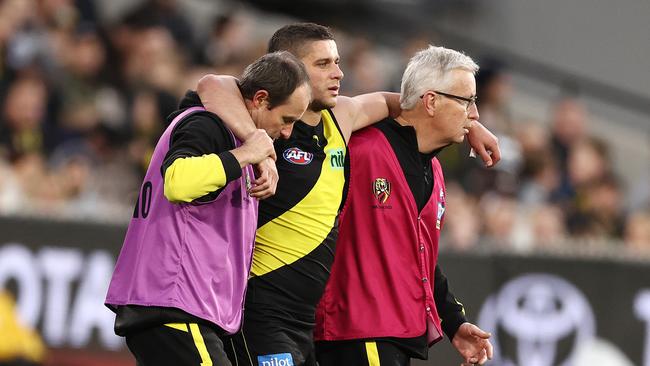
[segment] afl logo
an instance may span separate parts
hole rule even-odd
[[[292,147],[285,150],[283,154],[284,159],[291,163],[299,165],[306,165],[311,162],[313,158],[313,153],[305,152],[296,147]]]

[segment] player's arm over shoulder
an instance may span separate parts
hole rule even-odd
[[[348,141],[352,132],[356,131],[381,120],[387,117],[394,117],[398,116],[401,110],[399,106],[399,94],[387,92],[374,92],[352,97],[339,96],[337,99],[337,105],[332,109],[335,115],[346,140]]]

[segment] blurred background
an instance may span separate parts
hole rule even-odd
[[[650,5],[647,1],[557,0],[304,0],[299,2],[276,0],[4,0],[0,2],[0,365],[135,365],[120,338],[113,335],[113,314],[101,304],[153,148],[179,98],[206,73],[239,75],[243,68],[265,52],[267,41],[276,29],[293,21],[314,21],[334,29],[345,74],[340,92],[349,96],[380,90],[398,91],[403,68],[413,53],[431,43],[465,51],[481,65],[477,81],[481,122],[499,137],[503,159],[495,169],[485,169],[478,160],[469,158],[467,145],[447,149],[440,154],[449,192],[440,261],[457,296],[465,303],[470,320],[493,332],[497,355],[491,365],[650,365],[650,89],[650,21]],[[414,364],[457,365],[460,361],[446,340],[432,349],[429,361]]]

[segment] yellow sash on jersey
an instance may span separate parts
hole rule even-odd
[[[324,126],[324,134],[328,142],[324,149],[326,156],[322,164],[321,173],[318,180],[313,187],[302,200],[279,216],[258,228],[251,272],[253,276],[263,275],[285,265],[292,263],[308,254],[324,241],[334,225],[341,200],[344,184],[344,175],[343,164],[346,152],[346,147],[344,139],[338,129],[330,111],[324,110],[321,113]]]

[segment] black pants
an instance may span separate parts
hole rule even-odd
[[[329,342],[316,342],[316,355],[319,366],[408,366],[410,363],[410,358],[403,349],[394,344],[389,342],[366,340],[355,340],[351,341]]]
[[[214,330],[209,327],[195,323],[171,323],[146,329],[141,331],[126,335],[126,342],[129,349],[135,357],[138,366],[232,366],[224,351],[222,341]]]
[[[304,350],[288,337],[286,333],[267,338],[264,340],[255,336],[251,337],[243,331],[223,339],[224,347],[229,358],[234,366],[317,366],[314,352],[305,353]]]
[[[281,309],[261,304],[248,304],[244,314],[243,328],[239,333],[223,339],[224,347],[234,366],[316,366],[312,333],[314,324],[307,319]]]

